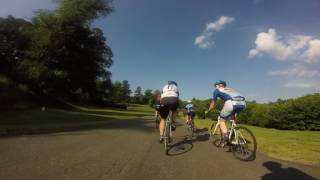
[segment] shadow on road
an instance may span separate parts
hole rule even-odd
[[[168,154],[170,156],[175,156],[183,154],[189,151],[193,148],[193,141],[186,136],[183,136],[179,137],[175,137],[174,140],[175,142],[171,143],[170,148]]]
[[[173,138],[177,141],[170,145],[169,156],[174,156],[183,154],[189,152],[193,147],[194,146],[193,143],[199,141],[208,141],[210,136],[209,135],[205,129],[198,129],[194,136],[192,137],[189,135],[187,135]]]
[[[282,164],[272,161],[268,161],[263,163],[263,166],[269,170],[271,172],[262,176],[261,179],[264,180],[272,180],[281,179],[300,180],[315,180],[317,179],[303,172],[298,169],[291,167],[286,168],[282,168]]]

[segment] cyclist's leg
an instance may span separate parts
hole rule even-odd
[[[172,118],[174,124],[176,121],[177,113],[177,109],[179,105],[178,102],[178,98],[173,98],[172,101],[171,107],[170,107],[173,113]]]
[[[169,113],[169,109],[167,105],[166,107],[165,103],[162,108],[158,111],[160,111],[160,114],[161,118],[159,126],[159,131],[160,137],[162,137],[164,132],[165,126],[165,121]]]
[[[191,122],[194,128],[195,128],[194,122],[195,112],[192,112],[191,118]]]
[[[227,128],[225,122],[232,114],[233,112],[233,106],[231,101],[229,100],[230,101],[226,101],[223,108],[220,113],[220,128],[223,134],[224,139],[226,142],[230,140],[229,139],[227,132]]]

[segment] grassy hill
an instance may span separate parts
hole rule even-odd
[[[102,128],[109,125],[115,121],[128,120],[151,119],[151,116],[153,116],[151,108],[145,105],[134,105],[129,105],[128,110],[114,109],[101,109],[86,107],[74,106],[74,109],[72,111],[68,111],[59,109],[49,109],[42,111],[40,107],[36,109],[22,110],[9,111],[1,112],[0,121],[0,136],[10,136],[28,134],[50,133],[54,132],[71,131],[85,129]]]

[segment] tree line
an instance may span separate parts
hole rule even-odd
[[[303,96],[298,98],[285,100],[279,99],[275,102],[265,103],[258,103],[254,101],[247,102],[247,109],[240,113],[238,117],[241,123],[257,126],[264,127],[280,129],[293,130],[320,130],[320,93],[316,93]],[[195,107],[196,113],[199,118],[204,118],[204,111],[208,109],[211,99],[201,100],[193,99],[193,103]],[[208,118],[215,120],[223,106],[223,102],[220,100],[218,100],[217,108],[213,112],[208,114]]]
[[[108,15],[113,9],[109,0],[60,0],[57,9],[53,11],[43,10],[36,11],[30,22],[24,19],[15,18],[11,15],[5,18],[0,18],[0,76],[7,78],[9,89],[16,89],[23,86],[25,91],[43,99],[60,98],[72,101],[87,102],[102,102],[118,93],[116,90],[119,83],[117,82],[112,83],[110,68],[113,62],[113,54],[111,49],[108,45],[102,30],[92,26],[93,21],[99,17]],[[123,85],[128,85],[128,82],[123,82]],[[6,95],[0,95],[1,98]]]

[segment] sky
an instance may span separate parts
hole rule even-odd
[[[115,11],[106,17],[102,17],[95,21],[93,25],[102,29],[107,39],[107,44],[112,48],[114,55],[114,63],[111,68],[113,81],[128,80],[132,90],[139,86],[145,89],[160,89],[169,80],[174,80],[178,83],[181,96],[184,100],[194,98],[207,99],[212,96],[214,81],[225,80],[228,86],[240,92],[249,100],[255,100],[259,102],[268,102],[283,99],[299,97],[309,93],[320,92],[320,0],[200,0],[114,0],[112,4]],[[33,11],[39,9],[53,9],[58,6],[51,0],[0,0],[0,17],[6,17],[9,13],[16,17],[30,19],[33,15]]]

